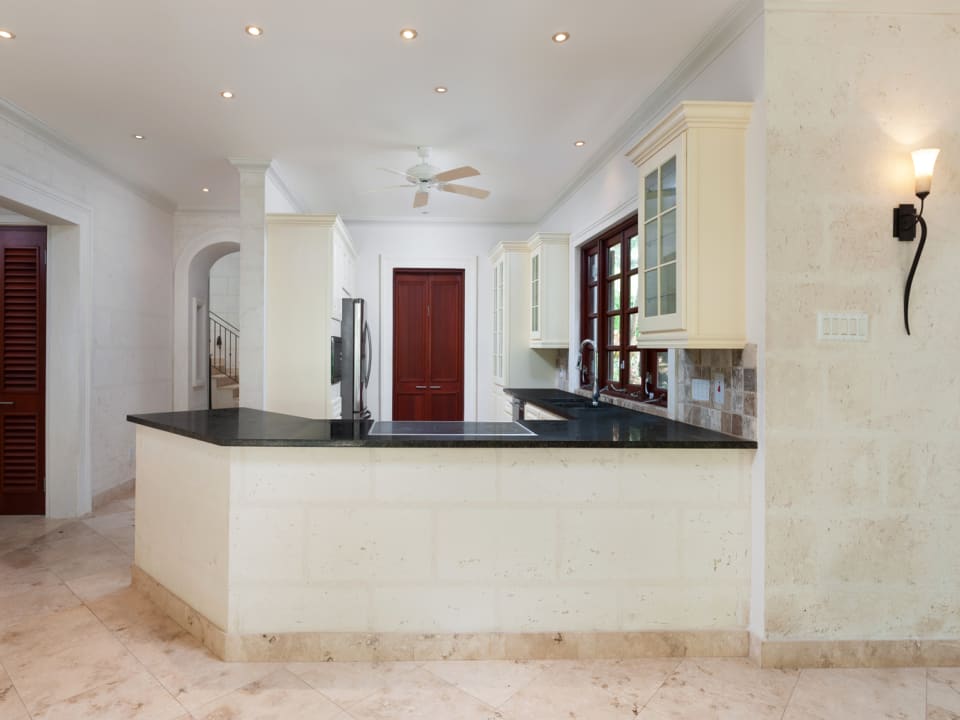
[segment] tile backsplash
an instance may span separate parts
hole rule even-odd
[[[749,344],[742,350],[677,350],[677,420],[702,427],[753,440],[757,438],[757,345]],[[694,380],[706,380],[710,385],[706,400],[694,400]],[[715,396],[715,391],[721,379],[723,390],[722,403]]]

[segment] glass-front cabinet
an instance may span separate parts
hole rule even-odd
[[[541,336],[540,329],[540,252],[537,250],[531,254],[530,264],[531,276],[531,313],[530,334],[531,340],[539,340]]]
[[[745,345],[745,221],[746,203],[745,172],[745,139],[752,103],[728,102],[683,102],[627,154],[639,170],[639,233],[642,240],[642,271],[639,276],[640,308],[637,319],[638,347],[736,348]]]
[[[536,349],[565,348],[569,346],[569,235],[558,233],[536,233],[527,242],[529,254],[529,346]]]

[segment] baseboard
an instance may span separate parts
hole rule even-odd
[[[742,630],[540,633],[467,633],[445,634],[338,632],[319,632],[231,635],[199,613],[140,568],[132,565],[132,586],[141,592],[222,660],[238,662],[403,661],[458,660],[620,659],[674,657],[746,657],[748,650],[748,633]]]
[[[960,640],[899,640],[787,641],[764,641],[751,634],[750,643],[750,656],[761,668],[867,668],[960,666]]]
[[[124,498],[133,495],[135,490],[135,479],[131,479],[118,485],[103,491],[93,496],[92,501],[92,509],[96,510],[119,498]]]

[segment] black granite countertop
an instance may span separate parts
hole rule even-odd
[[[246,408],[128,415],[129,422],[221,446],[360,447],[599,447],[727,449],[756,448],[756,443],[689,425],[608,405],[599,409],[583,410],[564,408],[562,413],[546,400],[563,396],[579,397],[555,390],[507,390],[512,394],[570,418],[566,421],[526,421],[521,424],[530,432],[517,433],[517,426],[507,423],[460,423],[454,434],[444,434],[446,430],[423,428],[431,434],[405,434],[410,428],[385,426],[375,429],[373,421],[318,420]]]

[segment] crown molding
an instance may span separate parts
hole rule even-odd
[[[710,65],[764,13],[764,0],[744,0],[707,34],[693,50],[643,102],[624,124],[604,143],[582,169],[578,175],[561,193],[558,198],[540,219],[541,224],[559,209],[607,164],[625,153],[627,147],[640,131],[671,108],[675,97]]]
[[[298,196],[292,192],[281,176],[275,164],[271,163],[267,169],[266,176],[274,185],[292,207],[299,213],[305,213],[305,206]]]
[[[631,195],[603,216],[575,233],[571,234],[571,246],[576,247],[592,239],[601,232],[625,219],[631,213],[637,213],[639,206],[639,193],[631,193]]]
[[[526,228],[525,233],[536,227],[536,221],[518,220],[510,220],[494,221],[461,219],[453,217],[413,218],[402,216],[387,216],[383,217],[369,216],[358,216],[356,217],[345,217],[343,221],[349,225],[371,225],[388,224],[425,225],[446,224],[482,227],[511,227]]]
[[[227,160],[242,173],[259,173],[265,176],[271,165],[271,161],[258,158],[236,157],[228,157]]]
[[[0,96],[0,117],[42,142],[51,146],[74,162],[131,192],[160,210],[172,214],[176,211],[176,204],[164,196],[136,183],[109,169],[62,137],[44,122],[8,100]]]
[[[960,7],[955,0],[872,0],[866,4],[861,0],[766,0],[765,6],[767,11],[775,13],[784,12],[862,14],[876,15],[881,14],[929,15],[960,15]]]

